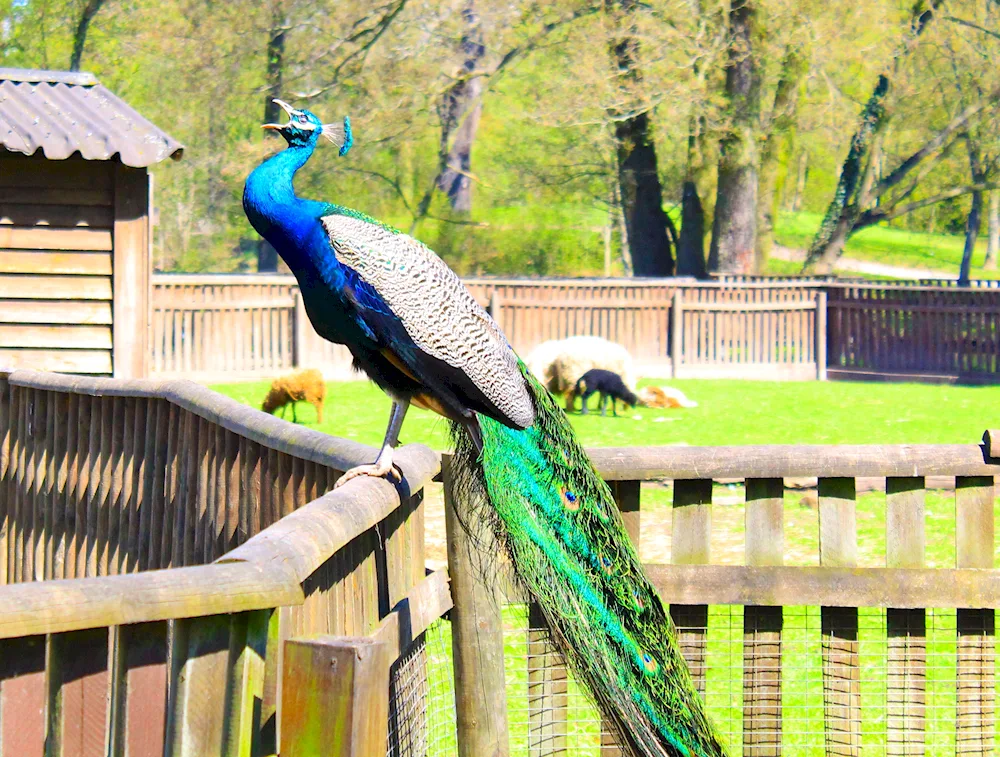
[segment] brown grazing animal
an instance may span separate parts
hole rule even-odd
[[[314,369],[307,369],[283,376],[274,380],[261,408],[265,412],[273,414],[280,408],[282,412],[281,417],[284,418],[286,406],[290,404],[292,408],[293,422],[297,422],[295,403],[299,401],[305,401],[313,405],[317,410],[318,423],[322,423],[323,407],[325,396],[325,385],[321,371]]]

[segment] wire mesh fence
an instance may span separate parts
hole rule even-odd
[[[443,619],[435,622],[420,638],[414,640],[409,651],[397,661],[390,672],[390,702],[387,757],[453,757],[457,752],[454,676],[451,652],[451,636],[450,623]]]
[[[998,748],[996,722],[996,656],[993,611],[851,609],[810,607],[754,608],[711,606],[704,625],[677,628],[685,638],[704,638],[704,694],[708,709],[731,754],[758,755],[918,755],[991,754]],[[511,754],[538,757],[545,755],[615,755],[613,735],[550,643],[545,630],[525,605],[505,607],[505,648]],[[778,610],[778,628],[765,631],[753,613],[759,609]]]

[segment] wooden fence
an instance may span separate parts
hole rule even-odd
[[[808,754],[994,754],[996,734],[996,664],[995,609],[1000,603],[1000,583],[994,566],[995,480],[1000,470],[1000,433],[992,432],[983,445],[809,446],[590,449],[597,470],[611,485],[628,532],[636,544],[664,539],[643,521],[642,481],[673,480],[670,563],[646,566],[678,629],[681,650],[732,755]],[[502,592],[456,562],[451,562],[456,617],[466,612],[467,635],[476,639],[478,699],[463,701],[457,724],[469,748],[460,755],[506,753],[508,707],[527,709],[527,750],[534,757],[600,749],[602,755],[620,755],[607,724],[579,722],[596,717],[575,699],[564,661],[547,642],[538,617],[529,609],[524,625],[512,628]],[[786,478],[817,477],[818,551],[798,560],[816,565],[785,565]],[[721,564],[713,551],[713,500],[721,491],[715,483],[745,481],[745,525],[743,565]],[[884,567],[859,567],[858,480],[864,476],[884,479]],[[925,501],[928,476],[954,480],[954,562],[929,569],[925,555],[944,523],[928,534]],[[528,672],[527,705],[503,696],[505,649],[526,653],[527,662],[506,660],[507,671],[522,665]],[[444,465],[446,498],[459,513],[471,505],[457,498]]]
[[[462,755],[507,754],[515,742],[533,757],[568,753],[583,740],[603,755],[620,754],[612,729],[572,702],[575,690],[534,609],[513,616],[495,572],[483,570],[496,551],[462,526],[471,506],[453,485],[449,461],[416,444],[397,451],[404,484],[362,479],[330,492],[341,470],[374,457],[376,449],[295,427],[183,381],[111,381],[17,371],[0,374],[0,739],[0,755],[259,755],[346,755],[423,754],[430,721],[448,723],[447,712],[431,711],[424,630],[448,612],[454,689],[455,740],[442,745]],[[988,432],[982,445],[675,447],[590,450],[597,470],[609,482],[632,540],[657,540],[655,513],[644,516],[642,482],[670,480],[672,492],[669,562],[646,566],[679,629],[681,649],[733,754],[991,754],[996,740],[995,609],[1000,603],[994,530],[1000,432]],[[785,479],[816,476],[818,551],[787,566]],[[712,550],[714,500],[735,480],[745,481],[744,564],[722,564]],[[424,570],[424,487],[442,468],[450,579]],[[884,566],[859,566],[859,530],[871,509],[858,508],[859,478],[884,479]],[[953,515],[931,521],[926,492],[931,477],[954,480]],[[928,554],[954,525],[952,564],[928,567]],[[525,601],[511,589],[507,601]]]
[[[513,346],[525,357],[541,342],[578,335],[595,335],[626,346],[644,374],[690,378],[728,376],[801,379],[822,376],[824,351],[816,346],[822,339],[820,294],[815,286],[795,283],[727,285],[680,279],[642,280],[542,280],[472,279],[465,284],[498,321]],[[153,282],[152,365],[155,374],[217,380],[273,375],[297,366],[320,367],[329,377],[346,377],[351,371],[347,349],[327,343],[315,333],[304,314],[293,276],[213,276],[157,275]]]
[[[260,376],[274,376],[297,366],[320,367],[329,378],[344,378],[351,373],[350,356],[346,348],[324,341],[312,328],[305,314],[294,277],[285,275],[160,275],[153,276],[151,338],[152,347],[151,366],[153,374],[164,377],[194,377],[204,380],[235,380]]]
[[[969,382],[996,382],[1000,373],[1000,292],[997,288],[963,289],[952,287],[888,287],[864,284],[827,285],[828,369],[831,377],[849,379],[878,377],[953,380]]]
[[[374,449],[289,425],[187,382],[119,382],[16,371],[0,374],[0,733],[0,753],[6,757],[275,754],[280,733],[283,754],[306,754],[334,728],[355,756],[375,754],[386,746],[390,692],[413,689],[402,677],[419,674],[423,630],[451,607],[445,573],[425,577],[422,487],[438,470],[438,456],[423,446],[402,447],[397,456],[406,479],[401,488],[368,478],[329,492],[343,469],[373,459]],[[366,713],[370,721],[331,718],[331,702]],[[393,663],[405,655],[417,661],[403,669]],[[418,708],[405,715],[396,707],[392,717],[422,717]]]

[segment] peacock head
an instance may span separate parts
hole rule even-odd
[[[272,101],[280,106],[289,117],[289,122],[283,125],[272,123],[263,124],[262,128],[276,131],[282,135],[291,147],[302,146],[314,146],[321,135],[339,147],[339,155],[346,155],[354,142],[349,118],[345,116],[342,126],[337,124],[323,124],[318,117],[308,111],[295,109],[287,103],[278,99]]]

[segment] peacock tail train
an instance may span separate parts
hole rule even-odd
[[[456,484],[474,489],[466,494],[487,497],[493,528],[513,565],[514,573],[540,607],[557,647],[636,757],[667,755],[684,757],[725,755],[724,747],[708,719],[675,640],[675,630],[632,545],[609,487],[598,475],[557,403],[521,363],[537,415],[534,425],[518,431],[480,414],[483,449],[481,455],[462,428],[454,428]]]

